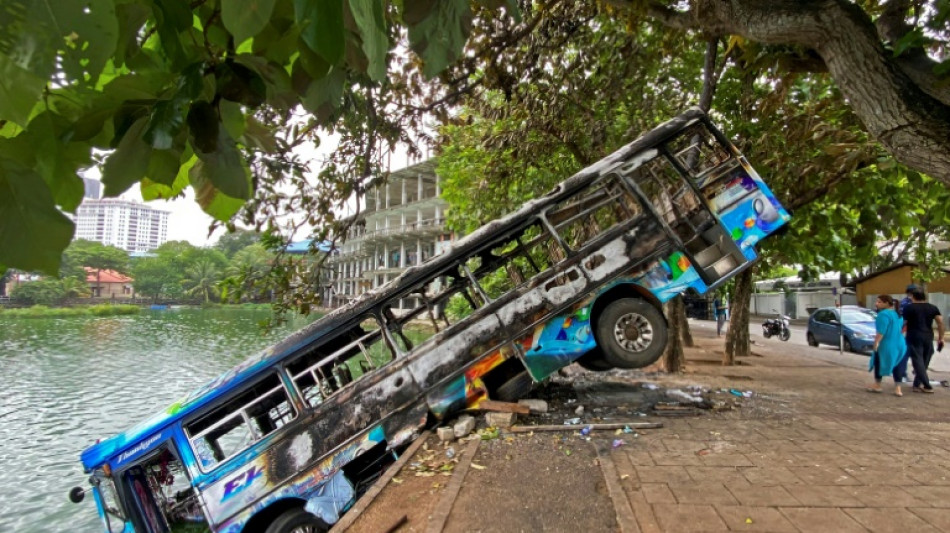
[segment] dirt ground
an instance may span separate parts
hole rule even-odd
[[[866,392],[867,370],[837,364],[827,351],[756,339],[752,356],[731,367],[720,366],[722,341],[701,325],[692,329],[698,346],[687,350],[687,372],[676,375],[638,371],[587,372],[573,366],[531,394],[548,402],[550,413],[519,418],[518,424],[565,425],[565,432],[486,433],[482,416],[472,439],[443,444],[432,434],[347,531],[365,533],[432,531],[622,531],[902,531],[910,527],[924,531],[950,530],[950,420],[945,413],[950,390],[942,387],[933,395],[905,393],[904,398]],[[661,422],[663,428],[582,432],[589,423]]]

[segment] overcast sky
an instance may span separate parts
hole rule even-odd
[[[194,191],[190,187],[185,190],[185,197],[172,200],[155,200],[143,203],[153,208],[169,212],[168,227],[168,240],[183,240],[197,246],[204,246],[213,244],[226,232],[226,228],[218,228],[209,238],[208,231],[213,219],[202,211],[201,207],[194,201]],[[335,140],[322,137],[320,148],[306,147],[300,150],[312,160],[311,172],[315,175],[321,170],[320,164],[325,154],[336,146]],[[405,151],[401,151],[389,157],[390,170],[398,170],[409,165]],[[123,199],[143,202],[138,185],[121,195]],[[94,168],[83,173],[83,176],[100,179],[99,169]],[[301,240],[307,237],[299,234],[294,240]]]

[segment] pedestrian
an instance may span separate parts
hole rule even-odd
[[[900,370],[902,381],[906,380],[907,376],[907,369],[909,357],[909,352],[906,346],[906,323],[900,312],[900,301],[895,298],[892,298],[891,307],[893,311],[897,314],[900,319],[901,333],[902,340],[904,341],[904,351],[903,356],[896,367]]]
[[[927,370],[934,351],[934,341],[933,324],[936,319],[938,333],[937,342],[937,351],[942,351],[944,344],[943,338],[945,330],[942,316],[938,308],[932,304],[926,302],[926,296],[922,289],[918,288],[911,292],[912,302],[904,310],[904,317],[906,324],[906,341],[910,359],[915,374],[912,391],[916,392],[933,393],[933,389],[928,379]]]
[[[878,297],[874,305],[878,311],[875,321],[876,334],[868,370],[873,370],[875,382],[866,389],[871,392],[882,392],[881,383],[884,375],[892,375],[895,385],[894,394],[902,397],[901,382],[904,377],[898,366],[906,351],[906,346],[902,331],[902,321],[893,308],[894,299],[890,296],[885,294]]]
[[[916,290],[918,290],[918,286],[914,284],[911,284],[906,287],[905,296],[900,302],[898,309],[898,315],[903,317],[904,311],[908,305],[910,305],[912,301],[911,297],[911,293]]]
[[[727,318],[728,308],[728,304],[722,297],[717,295],[716,299],[714,301],[714,311],[717,323],[717,336],[721,337],[724,325]]]

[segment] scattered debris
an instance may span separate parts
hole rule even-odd
[[[528,407],[530,413],[538,414],[542,414],[547,413],[549,409],[548,402],[540,399],[522,399],[518,401],[518,405],[523,405]]]
[[[663,423],[644,423],[623,422],[619,423],[605,423],[589,424],[590,430],[610,430],[621,429],[628,427],[638,429],[658,429],[663,427]],[[564,425],[526,425],[524,426],[512,426],[509,430],[513,433],[522,433],[534,431],[572,431],[575,429]]]
[[[621,439],[614,439],[612,443],[612,448],[616,449],[623,445],[625,442]]]
[[[504,413],[512,413],[528,415],[531,410],[529,406],[518,403],[503,402],[491,400],[482,400],[478,406],[479,410]]]
[[[575,409],[574,414],[580,416],[584,414],[585,409],[583,405],[580,405]]]
[[[499,432],[497,427],[491,426],[486,428],[479,431],[478,434],[481,440],[491,440],[499,438]]]
[[[564,425],[576,425],[580,424],[581,420],[579,417],[575,417],[577,418],[571,418],[564,421]]]
[[[513,425],[516,420],[517,414],[512,412],[490,412],[485,415],[486,422],[489,427],[503,428],[507,428]]]
[[[437,436],[441,442],[452,442],[455,438],[454,427],[444,426],[437,428]]]
[[[470,415],[464,414],[459,417],[454,425],[454,434],[457,439],[463,438],[469,435],[475,428],[475,419]]]

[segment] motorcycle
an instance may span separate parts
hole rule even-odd
[[[772,318],[766,319],[762,325],[764,338],[769,338],[772,336],[777,336],[783,341],[788,341],[790,337],[790,332],[789,325],[790,317],[786,315],[777,314],[776,318]]]

